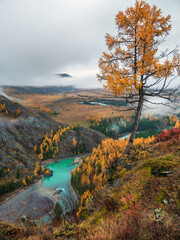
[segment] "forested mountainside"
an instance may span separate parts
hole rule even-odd
[[[53,120],[45,113],[36,109],[30,109],[26,108],[21,105],[2,96],[0,96],[0,163],[0,168],[5,174],[10,175],[14,174],[18,168],[22,170],[26,168],[33,169],[38,158],[34,151],[35,145],[40,145],[41,141],[45,137],[46,133],[50,135],[51,131],[56,131],[60,124]],[[74,137],[78,139],[78,143],[76,149],[77,153],[82,151],[82,146],[85,147],[83,151],[87,150],[87,152],[91,151],[93,147],[96,147],[102,140],[105,136],[98,132],[90,129],[86,129],[81,127],[82,128],[75,128],[68,131],[66,133],[61,140],[61,144],[59,144],[59,151],[56,155],[57,158],[73,156],[73,148],[72,141]]]
[[[36,111],[26,108],[21,105],[6,98],[0,95],[0,104],[1,108],[0,117],[0,146],[1,144],[0,153],[0,167],[5,169],[5,171],[10,170],[14,170],[18,168],[22,169],[26,168],[33,168],[35,159],[33,156],[34,145],[38,143],[42,137],[49,129],[53,129],[59,126],[57,123],[49,118],[48,115],[40,111]]]
[[[176,128],[161,133],[155,138],[149,138],[147,139],[139,138],[135,140],[134,147],[130,155],[126,156],[126,160],[129,164],[129,169],[124,168],[123,165],[118,165],[119,159],[127,144],[127,140],[121,140],[105,139],[98,147],[93,149],[92,154],[81,161],[79,167],[73,172],[72,179],[72,184],[80,199],[79,206],[75,205],[70,217],[62,215],[59,209],[59,217],[56,221],[45,226],[41,225],[36,227],[31,221],[26,221],[25,226],[16,226],[1,222],[0,225],[0,233],[12,239],[15,237],[18,239],[49,239],[63,239],[112,240],[118,239],[121,240],[177,240],[180,236],[179,225],[180,227],[180,129]]]

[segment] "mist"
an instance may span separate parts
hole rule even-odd
[[[98,73],[98,61],[103,51],[107,50],[105,43],[105,34],[109,33],[113,35],[117,33],[114,20],[116,14],[121,11],[134,4],[134,0],[125,1],[123,0],[100,0],[96,1],[70,0],[65,1],[59,0],[33,0],[29,1],[19,0],[14,1],[8,0],[0,0],[0,30],[1,34],[0,43],[0,50],[1,54],[0,61],[0,85],[33,85],[37,86],[54,85],[74,85],[80,87],[100,87],[100,83],[97,80],[96,74]],[[146,2],[157,5],[162,10],[164,15],[172,14],[172,24],[173,28],[164,46],[166,48],[173,49],[178,43],[180,46],[180,31],[179,26],[180,14],[180,6],[179,1],[175,0],[170,1],[166,0],[150,0]],[[58,73],[68,73],[74,77],[70,79],[58,79],[53,76]]]

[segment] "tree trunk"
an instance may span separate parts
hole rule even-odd
[[[143,89],[142,87],[139,91],[139,100],[136,114],[134,124],[133,129],[130,136],[129,141],[123,154],[122,153],[122,157],[120,158],[120,162],[121,166],[123,164],[124,166],[125,161],[124,156],[128,154],[129,154],[130,151],[134,141],[137,131],[140,119],[142,109],[143,105]]]
[[[134,123],[133,129],[131,133],[128,145],[130,144],[132,145],[134,141],[137,131],[141,115],[142,108],[143,104],[143,92],[144,91],[140,90],[140,96],[137,110]]]

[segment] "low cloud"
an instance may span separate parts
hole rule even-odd
[[[55,84],[62,85],[55,79],[51,83],[52,75],[57,73],[66,72],[75,77],[70,84],[82,86],[99,86],[96,76],[98,69],[98,60],[102,53],[106,48],[104,38],[106,32],[116,35],[116,30],[114,20],[115,16],[119,10],[123,10],[135,2],[132,0],[127,1],[119,0],[93,0],[89,1],[77,0],[69,0],[65,1],[59,0],[33,0],[29,1],[19,0],[14,1],[8,0],[0,0],[0,30],[1,34],[0,43],[0,50],[1,54],[0,61],[0,85],[40,85]],[[172,37],[166,46],[177,45],[180,38],[179,21],[180,3],[176,0],[169,1],[167,0],[161,0],[157,1],[149,0],[149,4],[154,3],[166,13],[172,14],[173,28]],[[88,75],[82,77],[82,68]],[[65,80],[62,80],[63,85]]]

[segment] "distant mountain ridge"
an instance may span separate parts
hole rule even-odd
[[[27,86],[3,86],[3,90],[4,89],[8,91],[9,89],[12,93],[13,92],[18,95],[27,94],[58,94],[64,92],[71,91],[77,89],[74,86],[70,85],[68,86],[47,86],[43,87]]]

